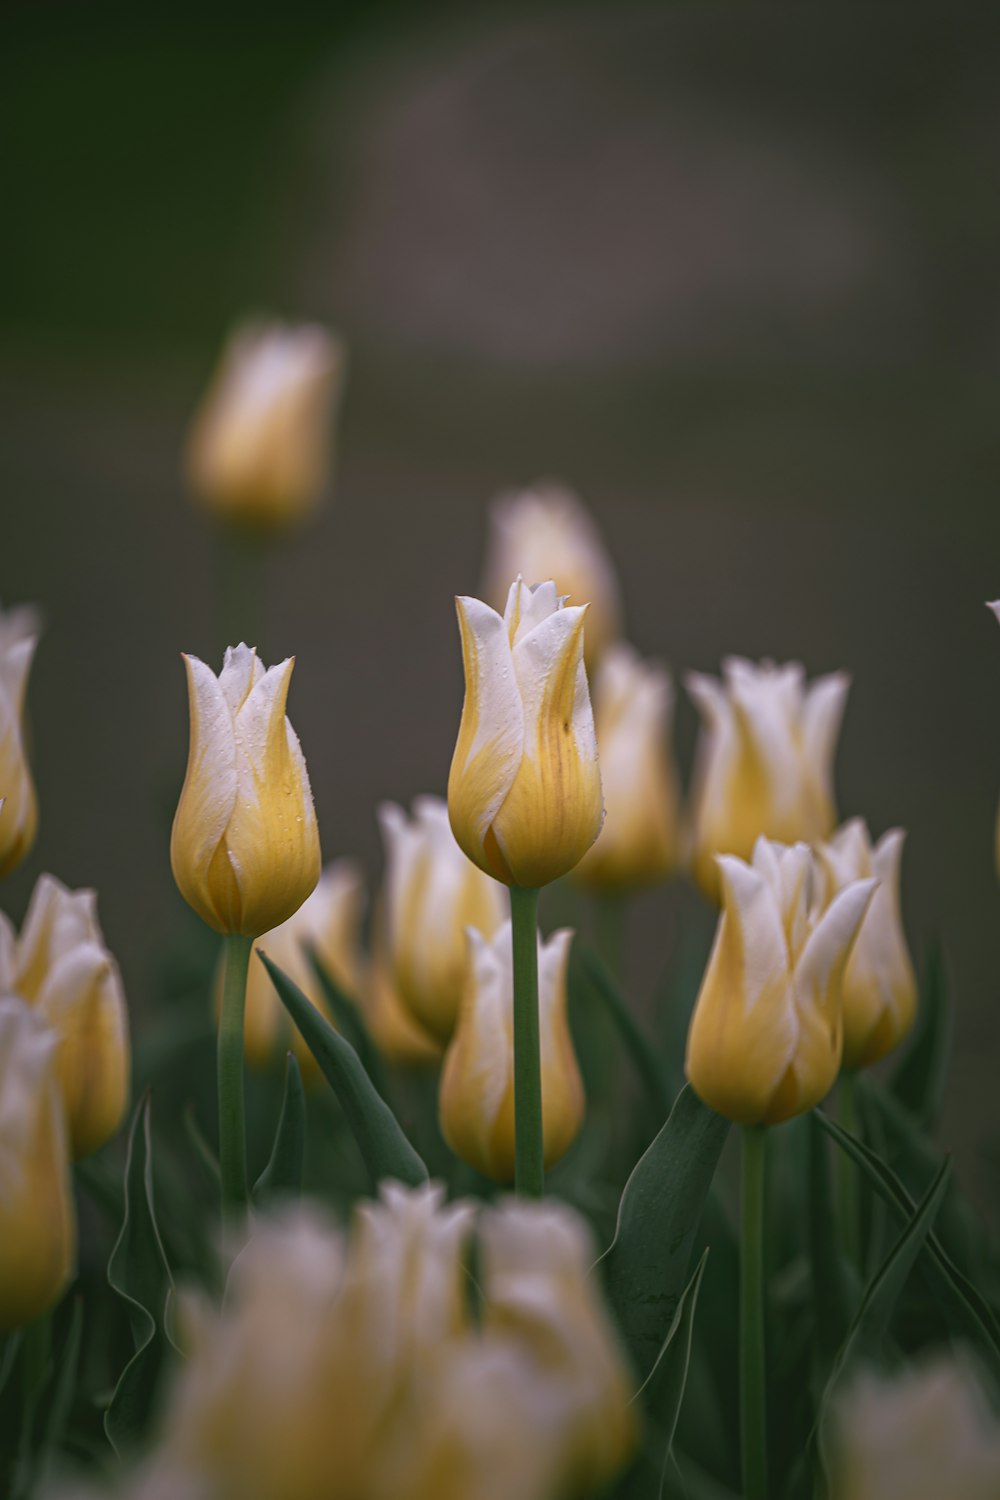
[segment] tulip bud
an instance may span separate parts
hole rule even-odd
[[[635,650],[623,643],[611,646],[596,669],[593,697],[597,742],[606,815],[598,840],[584,856],[575,873],[580,882],[598,891],[621,890],[665,878],[676,865],[678,854],[678,784],[668,745],[674,693],[668,672],[657,664],[643,661]]]
[[[502,1182],[513,1182],[515,1161],[513,1014],[513,973],[511,923],[505,922],[490,941],[470,927],[468,934],[471,963],[456,1030],[445,1058],[440,1094],[440,1119],[444,1137],[456,1154],[487,1176]],[[567,1017],[566,975],[572,931],[560,930],[538,946],[538,980],[544,1165],[551,1166],[564,1155],[580,1130],[584,1111],[584,1092],[570,1036]]]
[[[34,842],[37,826],[37,805],[35,791],[24,747],[23,720],[27,681],[38,638],[38,622],[33,610],[23,607],[0,615],[0,877],[8,874],[19,864]]]
[[[0,917],[0,991],[17,996],[34,1008],[58,1041],[54,1065],[67,1122],[71,1155],[76,1161],[98,1150],[117,1130],[127,1106],[130,1066],[127,1011],[119,970],[112,955],[107,951],[97,917],[95,891],[70,891],[51,875],[42,875],[35,886],[19,938],[5,918]]]
[[[401,1001],[392,977],[391,966],[385,951],[384,941],[379,935],[379,921],[377,917],[367,992],[363,1008],[366,1025],[374,1043],[389,1062],[401,1067],[420,1067],[436,1063],[441,1055],[442,1045],[418,1024],[409,1008]]]
[[[831,834],[836,822],[832,785],[832,762],[850,680],[842,673],[829,674],[806,687],[803,669],[797,662],[779,666],[730,658],[723,663],[724,682],[699,674],[690,674],[685,683],[704,720],[696,755],[694,786],[694,875],[709,899],[720,899],[714,856],[723,852],[748,861],[759,836],[790,844],[799,840],[812,843]]]
[[[449,778],[448,803],[452,829],[461,848],[484,871],[510,886],[540,887],[570,872],[598,836],[604,816],[594,726],[582,648],[586,606],[567,607],[550,581],[528,588],[519,577],[511,586],[503,617],[475,598],[457,600],[467,692]]]
[[[465,928],[471,925],[491,936],[506,915],[507,900],[503,892],[465,857],[451,832],[446,804],[439,798],[427,796],[414,799],[412,822],[398,805],[384,802],[377,810],[387,857],[385,885],[385,934],[392,975],[400,998],[422,1029],[444,1044],[453,1031],[461,999],[467,964]]]
[[[905,834],[900,828],[888,831],[873,849],[867,826],[861,818],[844,824],[827,844],[820,844],[816,850],[821,890],[821,907],[827,906],[837,893],[853,881],[873,877],[879,882],[853,947],[842,982],[844,1017],[843,1067],[852,1069],[871,1065],[895,1047],[909,1032],[916,1016],[917,986],[903,931],[900,904],[900,866]]]
[[[595,663],[605,648],[620,635],[622,612],[618,579],[594,519],[574,493],[563,486],[546,482],[523,492],[501,495],[490,508],[490,529],[483,583],[484,598],[500,611],[505,607],[511,578],[521,575],[530,582],[553,579],[558,592],[577,604],[589,602],[585,648],[588,665]]]
[[[70,1188],[66,1128],[56,1069],[57,1037],[25,1002],[16,997],[0,998],[0,1331],[5,1333],[44,1314],[55,1304],[73,1274],[76,1250],[76,1228]]]
[[[851,951],[876,886],[874,879],[857,880],[845,885],[822,911],[812,900],[812,857],[807,845],[783,846],[759,838],[750,865],[732,856],[718,857],[723,905],[709,962],[693,1012],[688,1037],[686,1071],[695,1093],[716,1112],[742,1124],[775,1124],[813,1108],[828,1092],[839,1071],[843,1041],[842,981]]]
[[[344,377],[345,353],[342,343],[319,325],[295,327],[274,323],[242,325],[231,337],[204,402],[193,423],[187,458],[190,483],[200,501],[223,521],[251,529],[274,531],[292,526],[315,508],[330,477],[332,424]]]
[[[181,893],[201,918],[218,932],[256,937],[280,925],[298,909],[317,884],[321,862],[318,832],[307,771],[298,740],[284,712],[294,658],[265,670],[254,650],[244,645],[227,649],[220,677],[197,658],[185,655],[191,722],[188,768],[174,822],[171,843],[172,870]]]

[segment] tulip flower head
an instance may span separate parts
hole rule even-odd
[[[401,999],[395,983],[382,932],[384,925],[377,913],[375,920],[372,953],[363,1008],[365,1023],[375,1045],[389,1062],[403,1068],[422,1067],[436,1063],[441,1058],[442,1044],[418,1023],[411,1010]]]
[[[752,663],[736,657],[723,662],[724,681],[691,673],[685,683],[704,720],[696,755],[694,786],[694,875],[704,892],[715,901],[720,896],[714,856],[727,853],[749,861],[758,836],[790,844],[799,840],[811,843],[830,835],[836,823],[831,769],[850,680],[843,673],[833,673],[806,684],[801,664]]]
[[[32,846],[37,828],[37,800],[24,745],[23,722],[27,682],[38,638],[38,620],[33,610],[24,607],[0,613],[0,877],[12,872]]]
[[[345,352],[342,343],[321,326],[294,327],[273,323],[241,325],[231,337],[211,386],[192,427],[187,459],[189,478],[194,491],[205,507],[224,521],[249,529],[275,531],[294,525],[315,508],[330,477],[332,424],[344,376]]]
[[[506,916],[507,900],[504,892],[466,857],[456,842],[449,823],[447,804],[437,797],[425,796],[414,799],[412,820],[397,804],[383,803],[377,811],[387,858],[384,894],[384,934],[391,975],[400,999],[422,1030],[444,1044],[451,1037],[461,1000],[467,965],[465,930],[470,924],[490,937]]]
[[[55,1061],[60,1040],[31,1006],[16,996],[0,998],[0,1333],[33,1321],[52,1307],[70,1280],[75,1266],[76,1229],[69,1175],[68,1141]]]
[[[70,891],[50,875],[42,875],[35,886],[20,936],[16,935],[6,917],[0,916],[0,993],[16,995],[31,1006],[50,1029],[57,1042],[54,1065],[66,1117],[71,1155],[76,1161],[99,1149],[117,1131],[127,1106],[130,1068],[127,1009],[118,966],[105,946],[97,915],[95,891]]]
[[[321,863],[318,832],[305,760],[284,710],[294,658],[265,670],[254,650],[242,644],[227,650],[219,677],[196,657],[186,656],[191,726],[187,773],[173,825],[170,853],[174,876],[181,893],[202,919],[219,933],[257,937],[286,921],[317,885]]]
[[[843,1041],[842,978],[877,883],[873,878],[849,881],[823,909],[815,900],[813,858],[806,844],[785,847],[759,838],[750,865],[730,855],[717,858],[723,905],[709,962],[694,1009],[688,1035],[686,1071],[695,1093],[715,1111],[741,1124],[775,1124],[811,1109],[828,1093],[840,1069]]]
[[[865,821],[856,818],[843,825],[829,842],[816,847],[822,906],[853,881],[873,877],[879,882],[856,939],[843,978],[844,1039],[843,1066],[851,1069],[870,1066],[895,1047],[911,1030],[917,1011],[917,985],[902,926],[900,902],[900,867],[905,834],[900,828],[888,831],[873,848]]]
[[[576,869],[577,878],[584,884],[601,891],[624,890],[664,878],[674,869],[678,856],[679,797],[676,772],[670,753],[669,737],[674,695],[669,674],[658,663],[644,662],[633,648],[622,643],[611,646],[600,661],[595,675],[593,697],[597,742],[606,815],[600,835]]]
[[[567,606],[551,581],[529,588],[519,577],[511,586],[503,618],[479,599],[457,598],[466,682],[465,702],[449,779],[448,804],[452,829],[461,848],[481,869],[510,886],[540,887],[571,871],[598,836],[604,816],[594,724],[583,654],[585,606]]]
[[[499,611],[505,606],[511,578],[521,575],[530,581],[553,579],[558,591],[576,604],[589,603],[585,649],[588,666],[596,663],[604,649],[620,635],[622,611],[619,582],[601,535],[592,516],[573,491],[556,483],[542,483],[523,491],[501,495],[490,508],[490,528],[483,584],[484,597]]]
[[[511,923],[506,921],[489,941],[471,927],[468,932],[471,963],[455,1034],[445,1058],[440,1095],[440,1116],[443,1135],[455,1153],[485,1175],[501,1182],[513,1182],[515,1164],[513,1015],[514,995]],[[584,1092],[568,1027],[566,977],[572,931],[560,930],[538,946],[538,972],[543,1148],[546,1167],[561,1159],[578,1134],[584,1115]]]

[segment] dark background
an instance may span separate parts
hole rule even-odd
[[[244,5],[223,21],[181,4],[162,19],[61,4],[12,8],[0,66],[0,204],[0,584],[5,602],[39,600],[48,621],[29,695],[42,824],[36,849],[2,894],[17,918],[41,869],[98,888],[105,933],[121,959],[135,1017],[150,1009],[155,965],[187,929],[168,863],[169,822],[185,762],[187,719],[180,650],[218,661],[217,541],[185,496],[178,462],[186,424],[228,324],[248,309],[330,321],[352,348],[334,505],[272,561],[266,610],[268,659],[297,653],[290,712],[309,761],[326,857],[351,851],[378,873],[375,801],[444,788],[460,708],[461,670],[451,596],[478,586],[485,504],[497,490],[551,474],[574,484],[600,518],[623,578],[630,636],[676,668],[714,670],[725,652],[803,659],[811,673],[846,666],[855,677],[837,764],[841,812],[910,830],[904,873],[906,921],[917,956],[940,934],[955,978],[957,1037],[945,1132],[983,1200],[995,1194],[1000,930],[993,838],[1000,779],[1000,632],[982,602],[1000,593],[1000,257],[998,24],[986,7],[696,4],[589,7],[295,6]],[[662,893],[641,902],[633,933],[648,944],[636,981],[655,968]],[[681,702],[677,740],[688,767],[695,714]]]

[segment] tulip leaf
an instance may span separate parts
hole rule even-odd
[[[670,1113],[672,1098],[666,1076],[651,1041],[645,1036],[605,962],[595,950],[575,942],[573,951],[575,959],[605,1006],[643,1086],[656,1119],[661,1121]]]
[[[197,1159],[201,1164],[215,1189],[221,1186],[221,1171],[217,1155],[206,1138],[197,1120],[194,1103],[190,1102],[185,1108],[182,1115],[183,1127]]]
[[[361,1011],[331,975],[313,946],[306,944],[306,954],[316,974],[328,1003],[337,1029],[350,1042],[375,1086],[383,1097],[389,1099],[382,1057],[369,1032]]]
[[[632,1172],[622,1192],[614,1241],[599,1261],[611,1304],[625,1337],[640,1379],[645,1380],[653,1369],[679,1306],[687,1280],[688,1264],[712,1180],[729,1130],[729,1122],[709,1109],[687,1084],[678,1095],[669,1117]]]
[[[300,1069],[294,1053],[289,1052],[287,1056],[283,1099],[272,1153],[253,1190],[254,1202],[261,1204],[282,1196],[297,1196],[301,1193],[305,1148],[306,1125],[305,1098]]]
[[[851,1292],[838,1237],[833,1182],[827,1139],[821,1129],[819,1111],[812,1111],[809,1120],[808,1212],[811,1268],[818,1354],[824,1370],[828,1371],[843,1342],[851,1321]]]
[[[154,1204],[150,1118],[150,1099],[148,1091],[138,1103],[129,1133],[124,1174],[124,1219],[107,1267],[108,1284],[126,1304],[135,1351],[119,1377],[104,1417],[105,1432],[117,1454],[134,1446],[151,1411],[164,1360],[172,1346],[167,1326],[167,1310],[174,1288],[156,1220]]]
[[[321,1014],[291,979],[258,948],[256,952],[270,975],[279,996],[337,1097],[375,1185],[387,1177],[415,1186],[427,1180],[428,1174],[425,1164],[407,1138],[395,1116],[375,1087],[354,1048]]]
[[[917,1024],[909,1042],[889,1080],[889,1086],[896,1099],[927,1129],[932,1129],[939,1117],[951,1052],[952,1018],[945,961],[939,944],[935,944],[928,953]]]
[[[51,1389],[46,1394],[47,1415],[41,1450],[41,1459],[36,1484],[41,1489],[48,1469],[60,1444],[75,1394],[81,1347],[84,1316],[83,1299],[78,1297],[74,1299],[69,1328],[56,1364],[56,1375]]]

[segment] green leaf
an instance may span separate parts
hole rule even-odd
[[[889,1086],[896,1099],[928,1130],[932,1129],[939,1118],[950,1057],[953,1023],[943,954],[939,944],[935,944],[928,953],[917,1025],[889,1080]]]
[[[812,1111],[809,1120],[809,1231],[814,1313],[817,1338],[817,1353],[826,1376],[850,1326],[852,1302],[849,1283],[840,1249],[840,1240],[827,1138],[821,1127],[817,1111]]]
[[[656,1119],[662,1120],[670,1113],[672,1098],[666,1077],[651,1042],[644,1034],[606,964],[594,950],[575,942],[572,952],[575,960],[604,1004],[614,1023],[621,1041],[634,1065]]]
[[[48,1411],[41,1450],[42,1456],[36,1484],[41,1488],[60,1444],[75,1395],[84,1317],[83,1300],[78,1296],[74,1301],[68,1332],[56,1365],[56,1371],[51,1390],[45,1395]]]
[[[393,1178],[414,1186],[428,1179],[426,1166],[407,1138],[393,1113],[375,1087],[351,1044],[334,1029],[302,992],[258,947],[255,951],[267,970],[283,1003],[337,1097],[375,1185],[384,1178]]]
[[[703,1253],[694,1274],[683,1292],[655,1365],[637,1395],[641,1398],[655,1431],[647,1436],[645,1458],[653,1460],[657,1473],[656,1487],[648,1492],[659,1500],[663,1492],[667,1470],[672,1461],[675,1435],[686,1386],[691,1356],[694,1318],[702,1279],[709,1252],[707,1248]],[[635,1500],[647,1490],[635,1491]]]
[[[730,1124],[700,1101],[687,1084],[679,1093],[668,1119],[633,1170],[621,1195],[615,1239],[600,1260],[608,1296],[632,1355],[637,1373],[643,1381],[654,1367],[687,1283],[688,1263],[709,1190]]]
[[[301,1193],[305,1148],[306,1123],[305,1098],[300,1069],[294,1053],[289,1052],[287,1056],[283,1100],[271,1156],[253,1189],[254,1202],[262,1204],[281,1196],[297,1196]]]
[[[167,1325],[167,1307],[174,1287],[156,1221],[154,1206],[150,1125],[150,1099],[147,1092],[138,1104],[129,1133],[124,1176],[124,1221],[108,1262],[107,1279],[112,1289],[126,1303],[135,1351],[119,1377],[105,1415],[105,1432],[117,1454],[135,1445],[150,1413],[165,1357],[171,1346]]]
[[[337,1029],[350,1042],[379,1093],[388,1101],[389,1096],[387,1079],[381,1053],[373,1040],[360,1010],[333,978],[312,945],[306,945],[307,956],[316,974],[328,1003]]]

